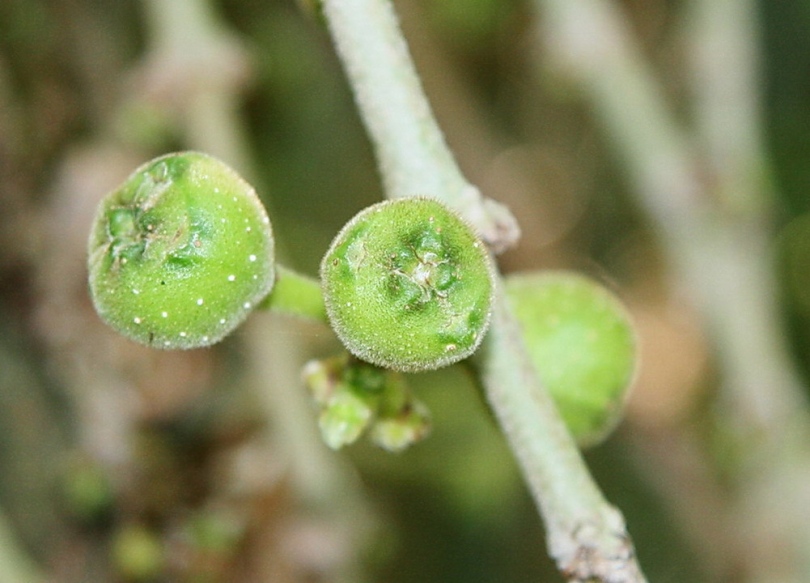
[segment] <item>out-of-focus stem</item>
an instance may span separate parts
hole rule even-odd
[[[696,130],[690,135],[677,123],[655,75],[612,2],[604,0],[536,0],[549,41],[545,47],[554,61],[576,82],[621,159],[639,199],[659,233],[672,262],[676,285],[701,309],[716,344],[723,375],[722,406],[718,408],[722,426],[736,447],[737,495],[729,499],[727,524],[739,543],[739,554],[749,558],[747,581],[806,581],[810,554],[806,509],[810,507],[807,487],[799,487],[796,477],[810,470],[805,440],[810,434],[806,401],[780,331],[769,247],[769,195],[758,131],[756,68],[756,2],[745,0],[692,0],[687,39],[690,54]],[[756,540],[745,537],[747,532],[757,532]]]
[[[691,0],[687,5],[686,31],[689,83],[698,146],[704,154],[717,197],[725,210],[740,215],[754,216],[768,210],[770,203],[762,145],[761,126],[759,65],[757,3],[753,0]]]
[[[611,2],[600,0],[537,0],[546,42],[543,48],[558,68],[577,83],[592,109],[594,115],[612,141],[636,190],[644,194],[640,201],[655,219],[666,242],[674,246],[694,231],[696,210],[709,202],[702,199],[703,194],[690,137],[681,129],[667,110],[662,89],[637,47],[632,44],[632,36]]]
[[[775,314],[769,280],[766,235],[767,219],[758,212],[738,213],[739,205],[725,204],[710,181],[698,180],[704,172],[696,141],[674,120],[654,75],[612,4],[601,0],[538,0],[550,38],[547,48],[582,89],[609,138],[613,141],[644,207],[655,224],[672,259],[679,281],[715,326],[714,333],[726,335],[729,315],[740,324],[756,324],[769,341],[742,339],[753,335],[737,331],[725,338],[732,347],[754,342],[759,344],[759,356],[752,360],[762,366],[790,367],[782,355],[782,342],[773,321]],[[712,151],[729,151],[722,143],[739,137],[738,130],[724,130],[719,108],[705,107],[702,116],[712,128],[706,132]],[[766,414],[771,408],[765,404],[779,399],[770,388],[760,387],[760,395],[750,394],[750,413]],[[796,387],[789,384],[782,388],[794,396],[787,397],[773,421],[792,410],[796,402]],[[728,350],[727,372],[733,373],[743,361]],[[757,305],[750,317],[741,317],[740,309],[730,309],[738,298],[748,312]],[[736,199],[763,197],[761,181],[755,181],[756,192]],[[732,163],[727,153],[718,155],[720,167]],[[751,130],[743,130],[749,135],[746,158],[751,159]],[[700,94],[723,92],[705,88]],[[743,104],[738,110],[749,113],[750,108]],[[762,210],[765,205],[747,206]],[[760,323],[764,316],[771,324]]]
[[[249,75],[250,66],[247,52],[236,37],[220,25],[212,7],[207,0],[144,0],[151,46],[143,77],[147,92],[166,93],[172,105],[171,114],[181,120],[180,126],[188,142],[196,148],[216,156],[233,165],[241,172],[252,178],[249,150],[238,117],[239,97]]]
[[[46,581],[44,576],[20,547],[16,536],[13,532],[12,528],[4,514],[0,512],[0,583],[38,583]]]

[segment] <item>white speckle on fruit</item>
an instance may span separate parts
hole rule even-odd
[[[142,319],[139,317],[134,317],[133,322],[136,324],[140,324],[142,323]]]
[[[171,345],[170,341],[166,340],[163,344],[167,347]]]
[[[258,257],[254,254],[250,254],[252,255],[249,255],[249,261],[251,262],[255,262],[257,258]]]
[[[451,352],[457,349],[457,345],[452,343],[445,345],[445,351],[447,352]]]
[[[233,202],[237,202],[237,197],[235,196],[232,197]]]
[[[251,307],[251,303],[249,302],[245,302],[243,305],[244,308],[246,309],[250,309]]]
[[[185,338],[187,335],[187,333],[183,331],[184,332],[180,332],[179,334],[181,338]]]
[[[225,324],[226,322],[227,321],[223,318],[221,318],[219,322],[221,323],[219,324]]]
[[[232,274],[227,277],[228,281],[233,282],[235,281],[236,277],[236,276]]]
[[[265,216],[263,219],[263,221],[265,224],[269,224],[270,222],[269,217]]]
[[[248,232],[248,233],[252,231],[252,228],[250,227],[246,227],[246,232]]]
[[[132,291],[132,293],[135,295],[137,295],[141,292],[137,289],[133,288]]]
[[[256,274],[255,273],[252,277],[253,280],[258,280],[258,275]]]
[[[164,310],[161,314],[161,315],[163,318],[167,318],[168,317],[168,313],[165,311]]]
[[[226,219],[224,218],[225,217],[221,218],[221,223],[225,224],[226,223]]]
[[[204,303],[204,302],[203,298],[198,298],[196,302],[198,306],[202,306]]]
[[[202,342],[205,343],[207,343],[209,341],[209,337],[207,336],[203,336],[202,338]]]

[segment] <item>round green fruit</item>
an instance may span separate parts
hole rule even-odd
[[[470,227],[454,212],[435,200],[426,198],[405,198],[380,203],[363,210],[344,227],[332,243],[321,264],[321,278],[328,316],[337,335],[350,352],[361,359],[386,368],[410,372],[434,369],[454,363],[472,354],[479,345],[487,329],[493,296],[493,271],[487,250]]]
[[[119,187],[102,200],[97,210],[89,240],[89,282],[94,305],[101,318],[125,336],[142,344],[164,349],[188,349],[210,345],[218,341],[242,323],[254,306],[270,292],[274,282],[274,244],[269,219],[253,188],[228,166],[213,157],[198,152],[181,152],[160,157],[141,166]]]
[[[625,398],[636,371],[636,338],[628,314],[617,298],[593,280],[577,274],[561,272],[510,275],[506,280],[505,287],[509,301],[521,326],[525,341],[534,365],[544,384],[553,397],[563,418],[580,445],[591,445],[603,440],[619,420]]]

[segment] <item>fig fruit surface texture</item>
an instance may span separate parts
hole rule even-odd
[[[233,170],[218,159],[198,152],[180,152],[156,158],[140,167],[117,189],[105,197],[98,206],[90,236],[88,262],[90,289],[95,307],[101,318],[120,333],[142,344],[164,349],[186,349],[206,346],[217,342],[243,322],[254,306],[270,292],[275,278],[274,244],[269,218],[254,189]]]
[[[487,329],[493,296],[493,271],[487,250],[472,229],[454,212],[434,199],[413,197],[382,202],[364,209],[348,223],[333,241],[321,264],[321,278],[328,315],[335,332],[349,351],[359,358],[383,367],[410,372],[434,369],[454,363],[472,354],[479,345]]]
[[[636,369],[636,340],[633,326],[625,309],[618,299],[600,284],[582,275],[565,272],[540,272],[510,275],[506,278],[505,287],[509,301],[521,326],[527,348],[537,372],[553,398],[570,431],[582,446],[592,445],[604,439],[618,421]]]

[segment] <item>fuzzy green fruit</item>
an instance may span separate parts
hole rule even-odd
[[[196,152],[181,152],[160,157],[141,166],[118,188],[103,199],[98,208],[89,240],[89,282],[94,305],[101,318],[122,334],[142,344],[165,349],[188,349],[210,345],[218,341],[242,323],[254,306],[268,294],[274,283],[274,244],[269,219],[253,188],[229,167],[215,158]]]
[[[439,368],[466,358],[479,346],[488,325],[493,295],[493,271],[485,246],[459,216],[436,200],[425,198],[405,198],[380,203],[367,208],[354,217],[336,237],[321,264],[321,279],[328,316],[337,335],[350,352],[359,358],[382,367],[403,371],[419,371]]]
[[[619,420],[624,402],[636,369],[636,344],[634,330],[626,311],[618,299],[597,283],[581,275],[561,271],[512,275],[506,278],[505,288],[510,302],[521,325],[528,350],[539,375],[553,397],[562,416],[580,445],[592,445],[605,438]]]

